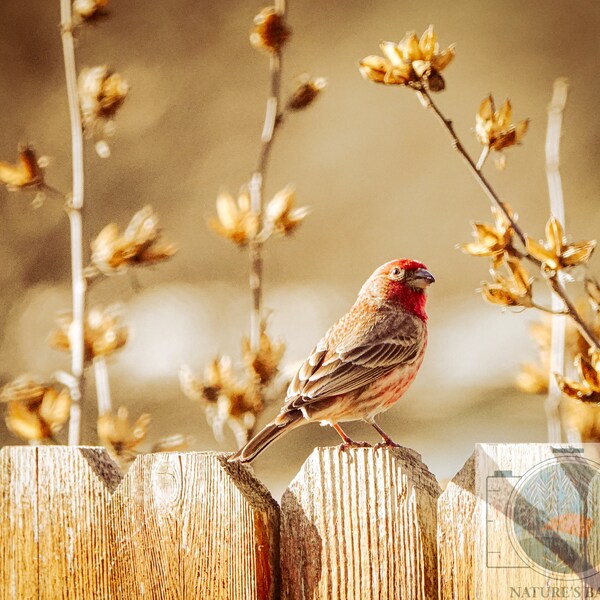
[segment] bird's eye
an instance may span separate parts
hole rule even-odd
[[[395,267],[391,272],[391,277],[395,280],[399,280],[403,278],[404,276],[404,270],[398,267]]]

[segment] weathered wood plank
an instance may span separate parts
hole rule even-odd
[[[106,508],[112,491],[121,479],[119,471],[104,449],[98,448],[50,446],[38,448],[37,461],[37,499],[38,511],[37,526],[39,565],[39,598],[48,600],[80,598],[99,600],[108,598],[109,591],[106,562],[110,552]]]
[[[52,447],[7,447],[0,450],[0,528],[1,536],[0,565],[2,598],[18,600],[33,598],[78,598],[103,599],[108,597],[108,580],[106,576],[105,560],[108,550],[107,522],[105,510],[110,490],[119,480],[118,470],[103,449]]]
[[[0,450],[0,599],[5,600],[30,600],[38,598],[38,569],[37,524],[38,507],[37,502],[37,449],[33,447],[5,447]]]
[[[440,498],[438,516],[439,535],[440,595],[441,600],[493,598],[574,598],[595,597],[600,591],[600,464],[598,460],[598,445],[586,444],[579,446],[540,444],[479,444],[474,455]]]
[[[112,598],[190,599],[216,599],[264,600],[279,598],[278,558],[279,554],[279,508],[266,489],[245,466],[227,463],[224,455],[208,452],[168,453],[142,456],[137,459],[112,497],[113,546],[119,551],[110,573]]]
[[[440,497],[438,504],[438,571],[440,600],[480,600],[475,594],[473,575],[477,568],[475,551],[475,537],[478,531],[477,504],[475,493],[475,455],[472,455],[462,469],[448,485]],[[461,573],[460,578],[455,575]]]
[[[283,495],[281,509],[281,565],[283,598],[359,600],[409,598],[415,600],[437,598],[436,529],[436,505],[440,490],[436,480],[414,451],[405,448],[391,449],[357,449],[341,452],[336,448],[319,448],[314,451]]]

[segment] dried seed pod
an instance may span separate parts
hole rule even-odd
[[[453,44],[441,52],[432,24],[420,38],[413,32],[408,32],[399,43],[386,41],[381,43],[380,47],[385,57],[373,56],[367,56],[359,62],[359,69],[363,77],[377,83],[389,85],[414,86],[424,85],[433,92],[438,92],[445,89],[445,82],[441,73],[450,63],[454,57],[455,53]]]
[[[250,34],[250,42],[254,48],[271,53],[279,52],[291,35],[291,31],[285,22],[284,16],[279,13],[274,7],[270,6],[265,8],[254,17],[254,25]]]
[[[250,242],[255,239],[258,233],[259,223],[258,215],[251,208],[250,197],[247,189],[242,189],[238,197],[237,203],[229,193],[224,191],[219,194],[216,201],[217,217],[209,219],[209,225],[214,232],[241,247],[245,246]]]
[[[98,357],[107,356],[124,346],[127,342],[128,332],[126,327],[120,327],[118,315],[114,307],[106,309],[92,309],[86,315],[84,326],[84,351],[85,361],[89,362]],[[64,313],[57,316],[58,329],[50,333],[49,342],[52,347],[67,352],[71,352],[71,345],[70,338],[72,326],[72,314]]]
[[[555,271],[572,267],[584,264],[589,260],[596,246],[596,240],[585,241],[574,243],[566,243],[564,232],[561,223],[552,215],[546,225],[546,238],[545,242],[537,242],[531,238],[527,237],[527,250],[533,257],[541,261],[545,269],[549,271]]]
[[[114,127],[111,123],[117,112],[124,103],[129,91],[129,86],[120,74],[112,71],[105,64],[95,67],[82,69],[78,78],[78,90],[82,121],[85,132],[90,137],[108,136],[114,132]]]
[[[109,0],[73,0],[72,6],[73,14],[83,21],[95,19],[104,14],[104,10],[108,4]]]
[[[496,110],[494,101],[491,94],[482,101],[478,112],[476,116],[475,133],[477,138],[483,146],[487,147],[491,150],[500,151],[511,146],[519,144],[527,131],[529,122],[528,118],[517,123],[512,123],[512,107],[510,102],[507,98],[500,109]]]
[[[13,191],[32,188],[40,189],[44,187],[44,171],[41,165],[42,159],[38,159],[32,146],[30,145],[19,146],[17,163],[13,164],[4,161],[0,161],[0,182],[6,185],[9,190]]]
[[[275,195],[267,205],[265,213],[265,219],[267,226],[277,233],[285,236],[290,235],[296,230],[309,213],[308,207],[294,208],[295,198],[295,191],[292,186],[287,186]]]
[[[118,227],[115,223],[111,223],[104,228],[91,243],[92,254],[91,258],[93,268],[99,272],[108,275],[125,272],[128,268],[134,266],[155,264],[173,256],[177,250],[174,244],[161,242],[158,217],[151,206],[145,206],[133,216],[124,233],[121,234]]]
[[[116,415],[109,413],[105,413],[99,416],[97,422],[97,433],[101,442],[116,459],[126,461],[132,459],[135,455],[134,450],[145,440],[151,417],[147,414],[141,414],[134,423],[130,424],[128,409],[122,405],[117,411]]]
[[[292,111],[297,111],[302,110],[311,105],[320,94],[327,84],[326,80],[322,78],[311,79],[307,77],[302,77],[288,100],[286,104],[286,109]]]
[[[40,441],[50,439],[57,433],[68,420],[71,402],[70,394],[66,388],[43,383],[25,374],[5,386],[2,391],[1,397],[3,401],[7,402],[7,414],[5,418],[7,426],[14,434],[27,441]]]

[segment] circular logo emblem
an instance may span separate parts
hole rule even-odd
[[[512,546],[523,561],[533,569],[553,578],[566,580],[585,578],[597,573],[600,565],[600,546],[597,542],[600,538],[600,465],[580,455],[569,453],[544,461],[525,473],[514,487],[508,502],[508,533]]]

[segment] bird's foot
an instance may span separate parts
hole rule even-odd
[[[350,440],[343,443],[338,446],[338,453],[341,454],[341,453],[354,448],[368,448],[372,447],[371,444],[365,441],[358,441]]]
[[[375,445],[374,448],[376,450],[384,448],[399,448],[403,447],[401,445],[396,443],[392,440],[391,439],[387,439]]]

